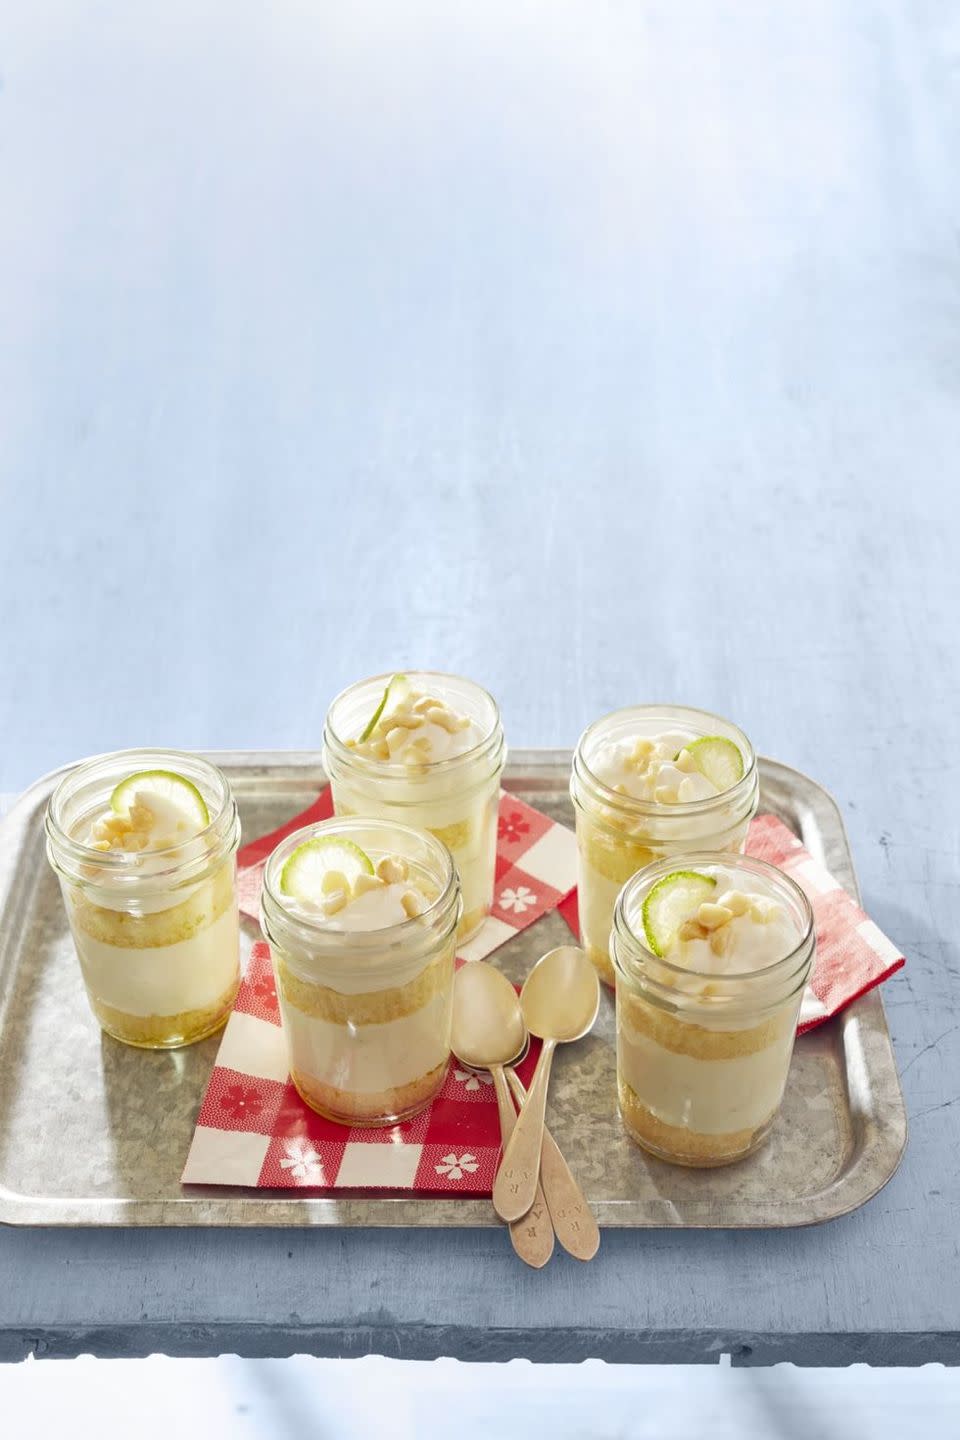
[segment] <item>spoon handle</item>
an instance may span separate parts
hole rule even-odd
[[[506,1147],[496,1178],[493,1191],[494,1208],[499,1216],[507,1222],[519,1219],[529,1211],[534,1202],[538,1181],[547,1092],[553,1054],[557,1042],[552,1039],[545,1039],[526,1101],[519,1114],[512,1136]]]
[[[592,1259],[597,1252],[600,1242],[599,1228],[590,1206],[549,1129],[545,1125],[540,1160],[540,1180],[557,1240],[570,1255],[584,1261]],[[522,1081],[513,1069],[509,1067],[505,1073],[511,1090],[521,1107],[527,1097]]]
[[[526,1263],[534,1268],[541,1268],[550,1260],[554,1247],[554,1230],[542,1190],[539,1183],[534,1202],[528,1214],[508,1226],[514,1252]],[[503,1067],[491,1067],[499,1112],[502,1144],[505,1149],[516,1123],[516,1114],[510,1095]]]

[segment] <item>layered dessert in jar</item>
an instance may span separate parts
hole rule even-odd
[[[461,677],[428,671],[371,678],[348,688],[331,704],[324,727],[324,758],[336,815],[388,818],[434,835],[451,851],[459,874],[463,908],[459,938],[462,942],[478,930],[493,903],[500,780],[506,753],[497,704],[483,688]]]
[[[443,1083],[450,1050],[454,962],[460,906],[459,882],[449,852],[431,836],[388,821],[336,819],[291,834],[271,855],[264,876],[261,923],[272,952],[293,1084],[307,1104],[329,1119],[353,1126],[390,1125],[409,1117],[429,1104]]]
[[[662,1159],[697,1167],[724,1165],[752,1153],[768,1135],[781,1104],[792,1054],[799,1008],[815,954],[812,910],[804,894],[788,876],[764,862],[742,858],[730,861],[702,852],[651,866],[627,883],[617,903],[610,946],[616,977],[618,1097],[623,1122],[634,1140]]]
[[[220,1029],[228,1017],[239,983],[239,925],[235,881],[235,858],[241,832],[236,805],[223,773],[198,757],[177,752],[126,751],[88,761],[66,775],[52,797],[46,819],[48,857],[57,872],[90,1005],[103,1030],[124,1043],[145,1048],[171,1048],[192,1043]]]
[[[612,986],[614,977],[609,955],[609,940],[614,907],[620,888],[639,870],[659,859],[695,849],[741,852],[759,797],[758,771],[753,748],[742,730],[717,716],[688,707],[638,706],[617,711],[592,724],[580,738],[573,761],[571,792],[575,807],[578,848],[578,901],[582,942],[603,981]]]

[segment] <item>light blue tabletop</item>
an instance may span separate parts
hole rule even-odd
[[[738,718],[760,749],[817,776],[841,801],[869,911],[909,957],[885,993],[912,1124],[907,1158],[889,1187],[861,1212],[817,1230],[755,1233],[607,1232],[597,1262],[523,1272],[497,1232],[0,1232],[0,1353],[357,1353],[631,1359],[908,1363],[960,1357],[957,1178],[960,1149],[958,966],[960,322],[958,34],[951,5],[831,0],[551,3],[294,5],[287,0],[173,0],[161,7],[35,1],[5,10],[0,44],[0,791],[85,753],[131,745],[315,747],[328,697],[358,675],[416,663],[475,675],[498,695],[515,745],[569,745],[596,714],[630,701],[675,698]]]

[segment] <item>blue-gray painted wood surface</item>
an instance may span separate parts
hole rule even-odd
[[[960,1147],[958,971],[958,482],[960,471],[960,38],[955,7],[937,0],[696,0],[692,3],[319,4],[174,0],[162,7],[35,1],[0,14],[0,785],[10,791],[65,759],[119,745],[308,746],[317,742],[327,697],[356,675],[414,661],[473,674],[498,693],[515,744],[568,744],[592,716],[628,700],[674,698],[732,714],[765,751],[814,774],[840,798],[869,908],[910,959],[885,992],[912,1122],[906,1163],[887,1189],[859,1214],[813,1232],[608,1234],[596,1264],[523,1272],[497,1233],[0,1233],[0,1353],[290,1352],[709,1360],[730,1349],[738,1362],[960,1359],[957,1182]]]

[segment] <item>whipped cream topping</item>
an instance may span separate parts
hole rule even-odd
[[[85,841],[90,847],[102,852],[150,852],[181,845],[196,837],[203,827],[197,816],[176,804],[170,797],[151,792],[136,791],[127,814],[120,814],[108,809],[90,825]]]
[[[667,950],[665,957],[673,964],[701,974],[727,975],[760,970],[785,958],[799,945],[801,934],[795,919],[783,904],[762,891],[737,889],[737,875],[717,867],[698,872],[715,878],[716,886],[712,899],[700,905],[697,913],[683,924]]]
[[[721,792],[699,769],[694,758],[686,747],[701,736],[687,730],[675,729],[647,736],[639,735],[601,745],[589,765],[597,778],[618,794],[653,803],[673,805],[705,800]]]
[[[480,744],[484,737],[472,717],[458,711],[440,694],[410,690],[388,705],[370,735],[364,740],[347,741],[349,747],[366,758],[411,766],[429,765],[465,754]]]
[[[409,883],[389,884],[348,899],[345,904],[334,913],[327,912],[322,901],[299,899],[290,902],[289,907],[292,913],[297,914],[324,928],[354,932],[376,930],[403,923],[411,917],[404,905],[404,896],[416,893]]]
[[[400,856],[387,855],[379,861],[374,875],[363,873],[350,880],[339,871],[327,871],[323,881],[323,893],[315,897],[289,897],[287,906],[291,913],[323,928],[338,931],[361,932],[377,930],[401,924],[423,912],[429,905],[429,899],[416,879],[410,877],[407,864]]]

